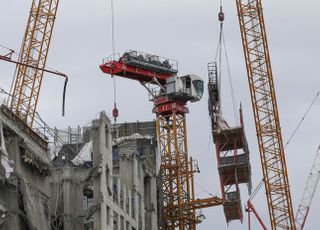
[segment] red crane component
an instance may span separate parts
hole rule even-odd
[[[250,200],[248,200],[247,203],[247,207],[246,211],[248,212],[248,230],[251,230],[251,224],[250,213],[252,212],[255,216],[263,229],[263,230],[267,230],[267,228],[263,222],[261,218],[254,207]]]
[[[119,115],[119,111],[116,106],[115,104],[114,107],[112,111],[112,117],[113,115],[114,119],[118,119],[117,118]]]

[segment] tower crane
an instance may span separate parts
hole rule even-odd
[[[259,147],[261,161],[266,194],[269,212],[271,227],[273,229],[296,229],[293,210],[289,182],[280,123],[272,71],[269,52],[261,0],[236,0],[238,16],[239,21],[246,66],[256,129]]]
[[[298,208],[295,219],[297,229],[301,230],[304,229],[305,224],[309,213],[311,204],[315,194],[315,192],[319,183],[320,175],[320,145],[317,149],[310,173],[305,187],[302,199]]]
[[[28,21],[21,48],[19,58],[17,62],[15,79],[11,91],[12,98],[10,104],[10,110],[31,128],[34,120],[39,97],[43,77],[49,49],[52,34],[57,12],[59,0],[33,0],[31,7]]]
[[[183,230],[196,229],[196,225],[202,221],[200,216],[197,215],[196,210],[221,205],[224,203],[223,199],[217,197],[213,197],[202,199],[195,199],[194,175],[197,171],[193,160],[188,155],[186,120],[186,115],[189,111],[186,105],[189,101],[194,102],[199,101],[202,97],[204,89],[204,84],[199,76],[191,74],[183,76],[177,76],[178,70],[178,66],[176,61],[171,60],[154,55],[146,54],[136,51],[128,51],[118,58],[112,57],[105,60],[100,69],[105,73],[114,77],[117,76],[138,81],[147,89],[152,96],[152,100],[154,104],[153,112],[156,114],[156,127],[158,143],[161,158],[160,173],[160,191],[159,191],[161,202],[162,229],[167,230],[172,230],[176,229]]]

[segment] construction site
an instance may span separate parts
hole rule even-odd
[[[105,0],[89,1],[30,0],[22,2],[1,1],[0,9],[0,230],[210,230],[215,229],[282,230],[319,230],[320,197],[318,185],[320,177],[319,105],[320,86],[316,68],[320,53],[318,24],[320,3],[310,0],[304,10],[300,4],[289,1],[238,0],[230,1],[217,0],[191,1]]]

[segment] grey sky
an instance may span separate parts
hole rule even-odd
[[[105,109],[110,116],[113,102],[112,81],[109,76],[102,74],[98,67],[102,58],[111,54],[111,39],[110,0],[97,0],[85,1],[73,0],[65,1],[61,0],[47,65],[69,75],[70,79],[67,95],[67,117],[61,118],[61,103],[63,80],[49,74],[44,80],[38,110],[41,115],[50,125],[62,128],[68,126],[85,125],[100,111]],[[207,79],[206,63],[214,59],[214,52],[217,46],[218,30],[217,12],[219,7],[217,0],[201,0],[197,1],[185,0],[134,0],[115,0],[116,22],[116,51],[121,52],[127,49],[135,49],[178,60],[180,74],[195,73]],[[264,11],[281,121],[284,139],[286,141],[320,87],[318,72],[320,56],[320,2],[315,0],[295,1],[264,1]],[[226,16],[225,29],[232,74],[238,103],[242,102],[243,106],[246,132],[251,152],[251,163],[253,170],[253,187],[257,185],[261,179],[261,168],[257,145],[248,86],[235,5],[235,0],[223,3]],[[214,194],[220,194],[219,183],[216,166],[215,153],[210,134],[210,128],[207,109],[207,91],[202,101],[189,106],[188,125],[189,151],[191,155],[199,160],[201,172],[197,186],[199,196],[209,196],[199,185],[208,189]],[[319,118],[320,108],[318,100],[304,124],[286,150],[288,169],[294,208],[297,209],[316,149],[320,143],[319,132],[320,125]],[[18,51],[22,40],[31,1],[1,0],[0,5],[0,43]],[[122,79],[117,79],[118,105],[120,112],[119,122],[141,120],[151,120],[155,117],[152,113],[152,105],[147,98],[147,93],[138,83]],[[203,211],[207,218],[197,229],[227,229],[221,206]],[[233,117],[229,86],[224,74],[223,91],[223,107],[224,115],[231,124]],[[8,89],[13,76],[15,65],[0,62],[1,87]],[[312,206],[306,229],[315,229],[318,224],[320,201],[319,188]],[[253,202],[267,224],[269,222],[265,195],[262,189]],[[228,229],[246,229],[247,225],[236,221],[231,223]],[[242,185],[242,203],[247,200],[246,188]],[[252,229],[259,229],[255,222]]]

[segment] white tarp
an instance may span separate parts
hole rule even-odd
[[[78,155],[72,160],[72,163],[76,165],[81,165],[85,163],[85,162],[92,161],[92,141],[86,143],[80,151]]]

